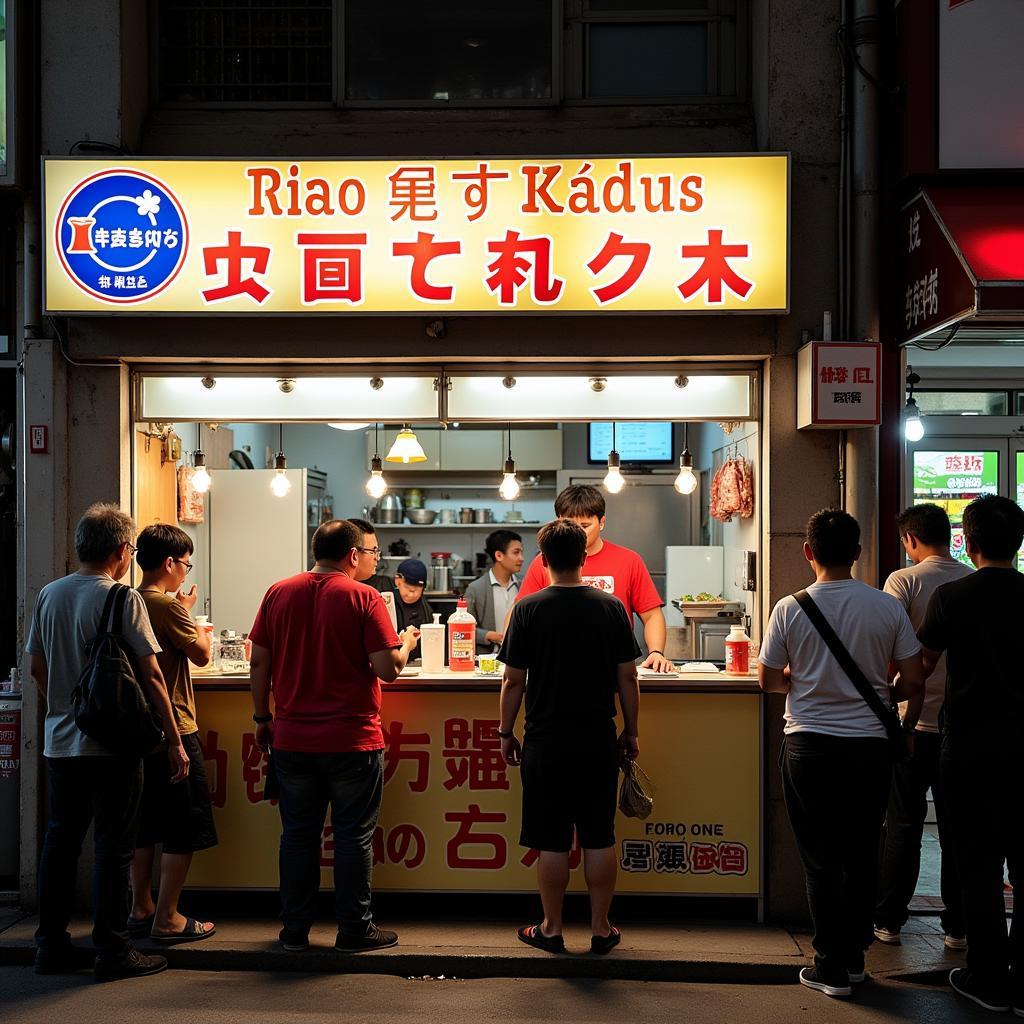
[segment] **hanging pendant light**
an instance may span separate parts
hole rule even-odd
[[[903,412],[904,422],[904,433],[906,440],[912,443],[919,441],[924,437],[925,429],[914,394],[914,389],[921,379],[919,375],[913,372],[912,368],[908,365],[906,381],[908,389],[907,401]]]
[[[520,485],[516,477],[516,470],[515,463],[512,457],[511,442],[511,423],[509,423],[508,432],[508,456],[504,463],[503,478],[499,488],[499,495],[503,500],[513,501],[520,496]]]
[[[197,446],[193,454],[193,463],[195,470],[192,479],[193,489],[198,493],[203,494],[208,491],[212,483],[212,479],[206,467],[206,455],[201,449],[201,423],[197,422]]]
[[[674,482],[674,486],[678,493],[685,495],[689,495],[696,489],[698,481],[693,469],[693,459],[688,447],[687,439],[688,435],[688,424],[684,423],[684,448],[679,461],[679,472]]]
[[[375,453],[371,461],[371,472],[365,486],[366,494],[377,500],[387,493],[388,485],[382,473],[382,461],[379,455],[378,432],[379,425],[375,423]]]
[[[283,448],[283,424],[279,424],[279,450],[275,457],[275,473],[271,481],[270,487],[273,494],[280,499],[284,497],[291,491],[291,482],[287,476],[287,460]]]
[[[625,485],[625,480],[621,473],[619,453],[615,449],[615,439],[616,425],[613,420],[612,425],[613,436],[612,441],[612,447],[608,455],[608,467],[606,475],[603,480],[603,486],[610,494],[619,494]]]
[[[414,432],[410,424],[404,424],[401,429],[384,461],[407,464],[427,461],[427,457]]]

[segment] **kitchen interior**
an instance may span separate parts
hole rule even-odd
[[[135,509],[140,528],[156,521],[176,523],[189,534],[195,547],[188,583],[197,585],[196,615],[204,615],[229,648],[248,631],[263,593],[271,583],[310,566],[310,540],[319,522],[357,516],[374,522],[382,557],[377,572],[391,577],[403,558],[418,557],[429,569],[425,597],[444,623],[467,586],[491,567],[483,546],[490,531],[503,527],[522,535],[527,565],[537,552],[536,532],[553,517],[554,496],[569,483],[590,483],[601,488],[608,506],[605,538],[639,552],[666,602],[666,656],[677,662],[724,664],[726,635],[738,623],[756,640],[760,632],[758,589],[760,439],[757,420],[486,421],[410,422],[255,422],[241,417],[233,421],[144,420],[135,423]],[[682,494],[675,485],[684,451],[692,464],[695,487]],[[419,461],[387,461],[408,442],[413,433]],[[619,474],[608,475],[610,451],[618,451]]]

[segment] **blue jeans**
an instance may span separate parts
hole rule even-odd
[[[334,841],[335,910],[339,930],[346,936],[362,937],[372,924],[371,905],[372,837],[379,815],[383,786],[383,751],[324,753],[297,752],[274,749],[274,759],[279,788],[279,807],[283,829],[280,845],[279,866],[283,924],[290,931],[308,933],[314,920],[316,897],[319,889],[321,839],[328,807],[330,807]]]

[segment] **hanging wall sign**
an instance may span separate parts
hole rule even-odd
[[[880,422],[881,379],[881,345],[876,342],[810,342],[798,351],[798,394],[797,429],[815,428],[838,429],[874,426]]]
[[[372,161],[100,160],[45,160],[46,306],[49,313],[406,314],[530,312],[725,312],[780,313],[788,311],[789,158],[785,155],[649,157]]]

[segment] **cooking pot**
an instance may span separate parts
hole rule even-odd
[[[404,517],[404,504],[402,498],[396,494],[389,493],[381,497],[377,503],[377,522],[383,524],[397,524],[402,522]]]

